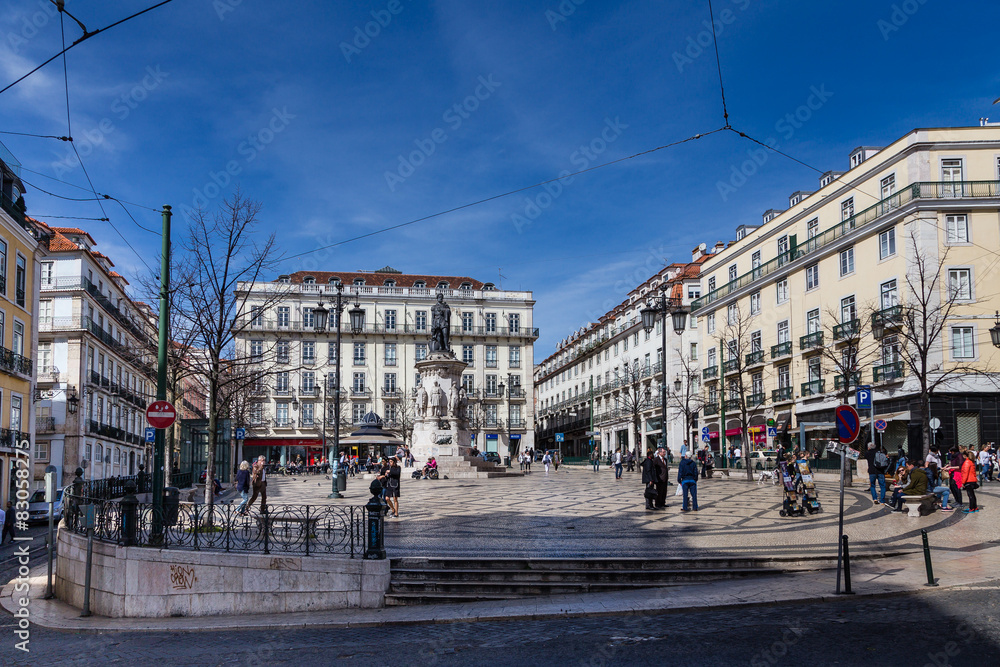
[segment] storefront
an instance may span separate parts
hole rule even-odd
[[[243,460],[252,461],[262,454],[267,462],[281,465],[301,460],[305,465],[318,465],[326,455],[322,439],[310,438],[247,438],[243,445]],[[357,445],[351,449],[358,450]]]

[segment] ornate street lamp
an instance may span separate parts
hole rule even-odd
[[[666,422],[667,418],[666,401],[666,362],[667,358],[666,331],[666,316],[670,314],[675,334],[680,335],[685,331],[689,311],[683,307],[680,299],[668,299],[666,293],[669,285],[665,282],[660,285],[659,303],[654,298],[647,302],[647,306],[640,311],[643,328],[647,334],[652,331],[658,318],[662,318],[664,324],[661,328],[661,348],[662,352],[661,367],[662,376],[664,380],[661,384],[661,446],[666,447]]]
[[[356,295],[355,307],[349,310],[349,314],[352,333],[356,334],[362,332],[364,328],[365,312],[361,307]]]
[[[339,457],[340,401],[341,353],[341,314],[344,308],[343,298],[343,285],[339,280],[336,284],[336,301],[332,303],[336,329],[336,356],[334,386],[334,446],[330,452],[329,461],[331,468],[332,491],[327,498],[341,498],[345,497],[338,491],[338,465]],[[318,309],[314,309],[315,323],[317,330],[326,330],[328,312],[321,301]],[[326,450],[327,392],[330,382],[329,374],[324,378],[323,425],[323,445]],[[356,304],[355,309],[351,309],[352,329],[355,317],[354,310],[361,310],[359,324],[363,325],[364,311]]]
[[[680,392],[682,388],[682,381],[678,374],[675,379],[674,383],[674,387],[676,392]]]
[[[995,347],[1000,348],[1000,311],[997,311],[995,317],[995,325],[989,329],[992,343]]]

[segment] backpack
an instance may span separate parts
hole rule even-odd
[[[887,469],[889,465],[889,460],[886,454],[882,451],[878,451],[875,455],[874,460],[875,466],[883,470]]]

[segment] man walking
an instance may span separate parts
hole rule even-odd
[[[253,490],[252,497],[247,505],[251,506],[259,494],[261,497],[261,513],[267,513],[266,501],[267,495],[266,489],[267,485],[266,479],[265,456],[261,454],[253,466],[253,471],[251,477],[251,485]]]
[[[678,483],[682,485],[683,495],[682,512],[689,512],[689,493],[691,497],[693,510],[698,511],[697,493],[698,467],[689,453],[681,460],[678,471]]]
[[[615,476],[616,480],[621,480],[623,468],[621,448],[619,447],[615,452],[613,459],[615,471]]]
[[[656,494],[656,469],[652,450],[648,450],[646,458],[642,461],[640,465],[642,476],[642,482],[644,487],[645,510],[654,510],[653,498]]]
[[[595,446],[592,450],[590,457],[590,459],[594,472],[598,472],[600,464],[600,454],[599,449]]]
[[[881,450],[875,447],[874,443],[869,443],[866,454],[866,458],[868,462],[869,472],[870,491],[874,505],[882,504],[885,500],[886,486],[885,474],[889,464],[889,459]],[[876,483],[879,488],[879,496],[876,495]]]
[[[0,535],[0,546],[4,543],[9,532],[11,538],[11,542],[13,542],[15,537],[14,526],[15,528],[15,511],[12,502],[8,501],[5,513],[0,510],[0,515],[2,515],[2,535]]]
[[[668,463],[665,456],[665,449],[661,445],[658,449],[654,458],[655,474],[655,479],[657,494],[655,505],[656,508],[661,509],[666,507],[666,500],[669,472]]]

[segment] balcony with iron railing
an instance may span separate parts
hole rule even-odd
[[[860,319],[855,318],[849,321],[833,326],[833,339],[836,341],[850,340],[858,336],[860,332]]]
[[[903,308],[900,304],[879,310],[872,314],[872,325],[873,329],[883,328],[882,329],[897,327],[903,325]]]
[[[719,369],[718,366],[710,366],[703,369],[702,374],[703,379],[717,378]]]
[[[791,402],[794,398],[793,389],[790,385],[785,387],[782,387],[772,390],[772,402],[774,403]]]
[[[370,389],[362,387],[351,387],[351,399],[370,398],[372,393]]]
[[[284,428],[294,428],[294,423],[291,418],[277,418],[277,417],[272,420],[272,424],[275,429]]]
[[[515,418],[508,420],[507,425],[510,430],[525,430],[527,427],[527,421],[522,418],[520,419]]]
[[[702,411],[705,416],[715,415],[719,413],[719,405],[716,401],[711,403],[707,403],[703,406]]]
[[[391,388],[387,387],[383,387],[381,393],[382,397],[386,399],[401,399],[401,391],[395,387]]]
[[[749,367],[760,365],[764,363],[764,350],[756,350],[745,355],[746,366]]]
[[[33,370],[33,360],[29,358],[16,353],[4,347],[0,347],[0,370],[8,374],[26,376],[31,377]]]
[[[835,375],[834,382],[835,391],[839,391],[848,389],[859,386],[861,382],[861,372],[856,372],[854,373],[848,374],[847,378],[842,374]]]
[[[36,416],[35,423],[36,432],[41,433],[51,433],[55,431],[55,418],[50,416],[43,416],[45,417]]]
[[[897,214],[903,205],[920,200],[957,199],[983,199],[1000,197],[1000,181],[988,181],[934,182],[916,182],[887,197],[778,256],[770,261],[753,268],[748,272],[694,300],[691,305],[693,312],[697,311],[744,288],[766,279],[781,271],[790,270],[790,265],[813,254],[862,228],[869,226],[888,215]]]
[[[282,320],[274,318],[254,318],[250,316],[245,316],[238,319],[233,329],[241,332],[256,331],[301,332],[307,333],[316,331],[315,324],[307,321],[295,320]],[[539,329],[530,327],[498,327],[476,326],[472,327],[452,326],[450,331],[452,338],[486,337],[537,339],[539,335]],[[388,328],[382,323],[364,323],[356,333],[375,334],[404,334],[425,335],[430,332],[428,327],[419,327],[409,323]],[[345,333],[353,332],[348,325],[341,330]]]
[[[737,412],[741,410],[741,402],[739,398],[731,398],[723,401],[723,407],[727,413],[733,413]]]
[[[873,382],[877,383],[894,381],[900,379],[904,376],[904,363],[901,361],[873,366]]]
[[[785,341],[785,342],[776,344],[771,347],[771,356],[772,360],[792,355],[792,341]]]
[[[734,358],[723,362],[722,367],[723,373],[727,375],[738,372],[740,370],[739,363],[738,359]]]
[[[24,432],[7,428],[0,428],[0,447],[5,447],[13,449],[16,451],[25,451],[25,444],[29,445],[32,441],[29,433]]]
[[[766,403],[766,395],[763,391],[756,393],[752,393],[747,397],[747,401],[748,407],[758,407]]]
[[[803,397],[820,395],[824,393],[825,387],[825,380],[821,379],[815,379],[817,380],[808,381],[801,384],[801,392]]]
[[[522,387],[516,386],[509,389],[509,398],[517,400],[522,400],[526,399],[526,392]]]
[[[319,386],[313,385],[311,386],[304,386],[300,387],[299,391],[299,395],[304,398],[307,397],[317,397],[320,395],[321,389]]]
[[[800,350],[810,350],[816,348],[822,347],[824,342],[824,331],[817,331],[812,333],[804,335],[800,337]]]

